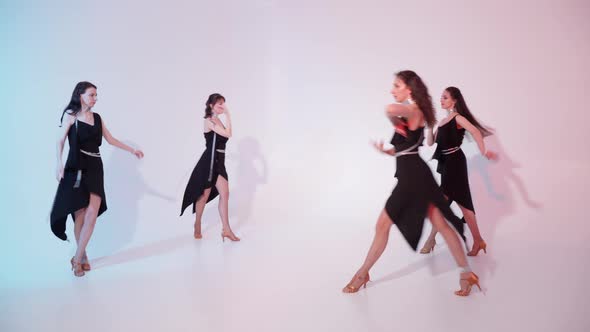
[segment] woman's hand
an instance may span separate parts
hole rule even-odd
[[[62,180],[64,176],[64,167],[60,165],[59,165],[56,170],[56,178],[58,182]]]
[[[488,160],[497,161],[498,159],[498,155],[497,153],[493,151],[487,150],[484,155]]]
[[[230,113],[228,108],[226,104],[224,104],[223,107],[224,112],[223,112],[228,118],[230,115]]]
[[[386,150],[384,148],[384,143],[381,139],[380,141],[372,141],[372,143],[373,147],[379,151],[379,152],[386,153]]]
[[[144,153],[140,150],[133,150],[133,152],[132,152],[138,159],[142,159],[144,157]]]

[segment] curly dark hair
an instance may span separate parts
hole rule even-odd
[[[429,127],[433,126],[435,122],[435,111],[432,103],[432,99],[428,91],[428,89],[421,79],[414,71],[408,70],[404,70],[396,73],[396,77],[403,81],[407,85],[411,91],[411,97],[416,103],[418,107],[423,114],[426,122]]]

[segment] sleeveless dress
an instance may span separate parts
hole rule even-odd
[[[449,122],[438,128],[436,141],[437,147],[433,158],[438,160],[437,172],[441,174],[441,187],[444,193],[449,199],[449,204],[455,201],[462,206],[474,212],[474,208],[469,185],[468,172],[466,158],[461,148],[465,132],[464,128],[459,129],[455,116]]]
[[[415,130],[410,130],[407,126],[407,122],[396,125],[396,131],[391,141],[395,148],[396,154],[396,171],[395,176],[399,181],[385,204],[385,211],[397,227],[412,249],[416,250],[421,237],[424,223],[429,205],[433,204],[441,211],[443,215],[455,228],[463,226],[462,222],[452,211],[440,188],[434,178],[431,170],[418,153],[418,147],[422,144],[424,127],[420,127]],[[461,230],[459,234],[464,234]]]
[[[90,192],[101,197],[101,203],[98,213],[98,217],[107,210],[106,197],[104,189],[104,180],[103,165],[100,155],[99,148],[102,142],[102,122],[99,113],[93,113],[94,126],[76,119],[68,132],[68,140],[70,148],[64,170],[64,177],[60,180],[51,211],[50,218],[51,230],[59,239],[68,240],[65,233],[67,217],[71,215],[74,221],[74,212],[87,207],[90,200]]]
[[[228,180],[228,177],[225,166],[225,153],[217,150],[225,151],[225,149],[228,138],[211,131],[203,134],[206,141],[206,149],[201,156],[191,175],[185,190],[180,215],[182,215],[187,207],[192,204],[192,212],[195,214],[196,202],[206,189],[211,188],[207,202],[211,201],[219,194],[215,186],[219,175]]]

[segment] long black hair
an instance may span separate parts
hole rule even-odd
[[[400,79],[410,88],[411,92],[411,96],[423,114],[426,122],[429,127],[433,126],[435,122],[435,112],[431,97],[426,86],[420,77],[413,71],[407,70],[396,73],[396,77]]]
[[[218,93],[212,93],[208,98],[206,102],[206,105],[205,114],[204,118],[208,118],[212,116],[212,109],[211,105],[214,105],[220,100],[226,101],[225,97]]]
[[[445,91],[447,91],[455,102],[455,109],[457,113],[464,117],[480,131],[483,137],[489,136],[493,134],[492,130],[486,127],[477,121],[470,111],[461,92],[457,87],[452,86],[446,88]]]
[[[84,94],[88,88],[92,88],[97,89],[95,85],[87,81],[83,81],[76,84],[70,101],[63,111],[62,115],[60,119],[60,127],[63,121],[64,114],[69,110],[74,117],[77,113],[80,112],[82,106],[81,103],[80,95]]]

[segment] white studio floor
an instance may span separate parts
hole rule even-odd
[[[481,278],[485,294],[475,290],[469,298],[458,298],[452,293],[458,286],[458,273],[440,234],[434,255],[414,254],[402,240],[396,228],[392,228],[389,246],[373,270],[369,288],[351,296],[340,291],[360,264],[369,246],[378,210],[342,208],[337,218],[318,206],[281,214],[271,205],[247,223],[236,223],[235,230],[243,239],[240,243],[221,242],[215,201],[205,212],[204,240],[193,240],[191,218],[168,218],[155,212],[142,218],[130,243],[110,252],[101,245],[109,241],[108,226],[99,223],[89,250],[93,270],[84,277],[76,279],[68,269],[73,246],[49,237],[49,228],[33,230],[32,240],[23,237],[22,248],[4,248],[7,269],[3,270],[0,303],[0,331],[351,331],[587,331],[590,326],[588,315],[588,229],[581,213],[567,206],[581,206],[586,187],[583,182],[574,182],[565,171],[564,176],[543,182],[529,181],[529,192],[534,193],[538,186],[555,186],[554,195],[565,199],[548,204],[550,197],[534,197],[542,207],[529,207],[519,195],[514,195],[514,207],[509,213],[497,214],[498,223],[480,221],[482,231],[488,242],[488,254],[468,259]],[[47,251],[41,246],[34,252],[25,250],[39,237],[45,238]],[[497,206],[483,200],[489,208],[481,207],[479,215],[492,215]],[[160,226],[160,234],[149,229]],[[343,211],[352,213],[345,217]]]

